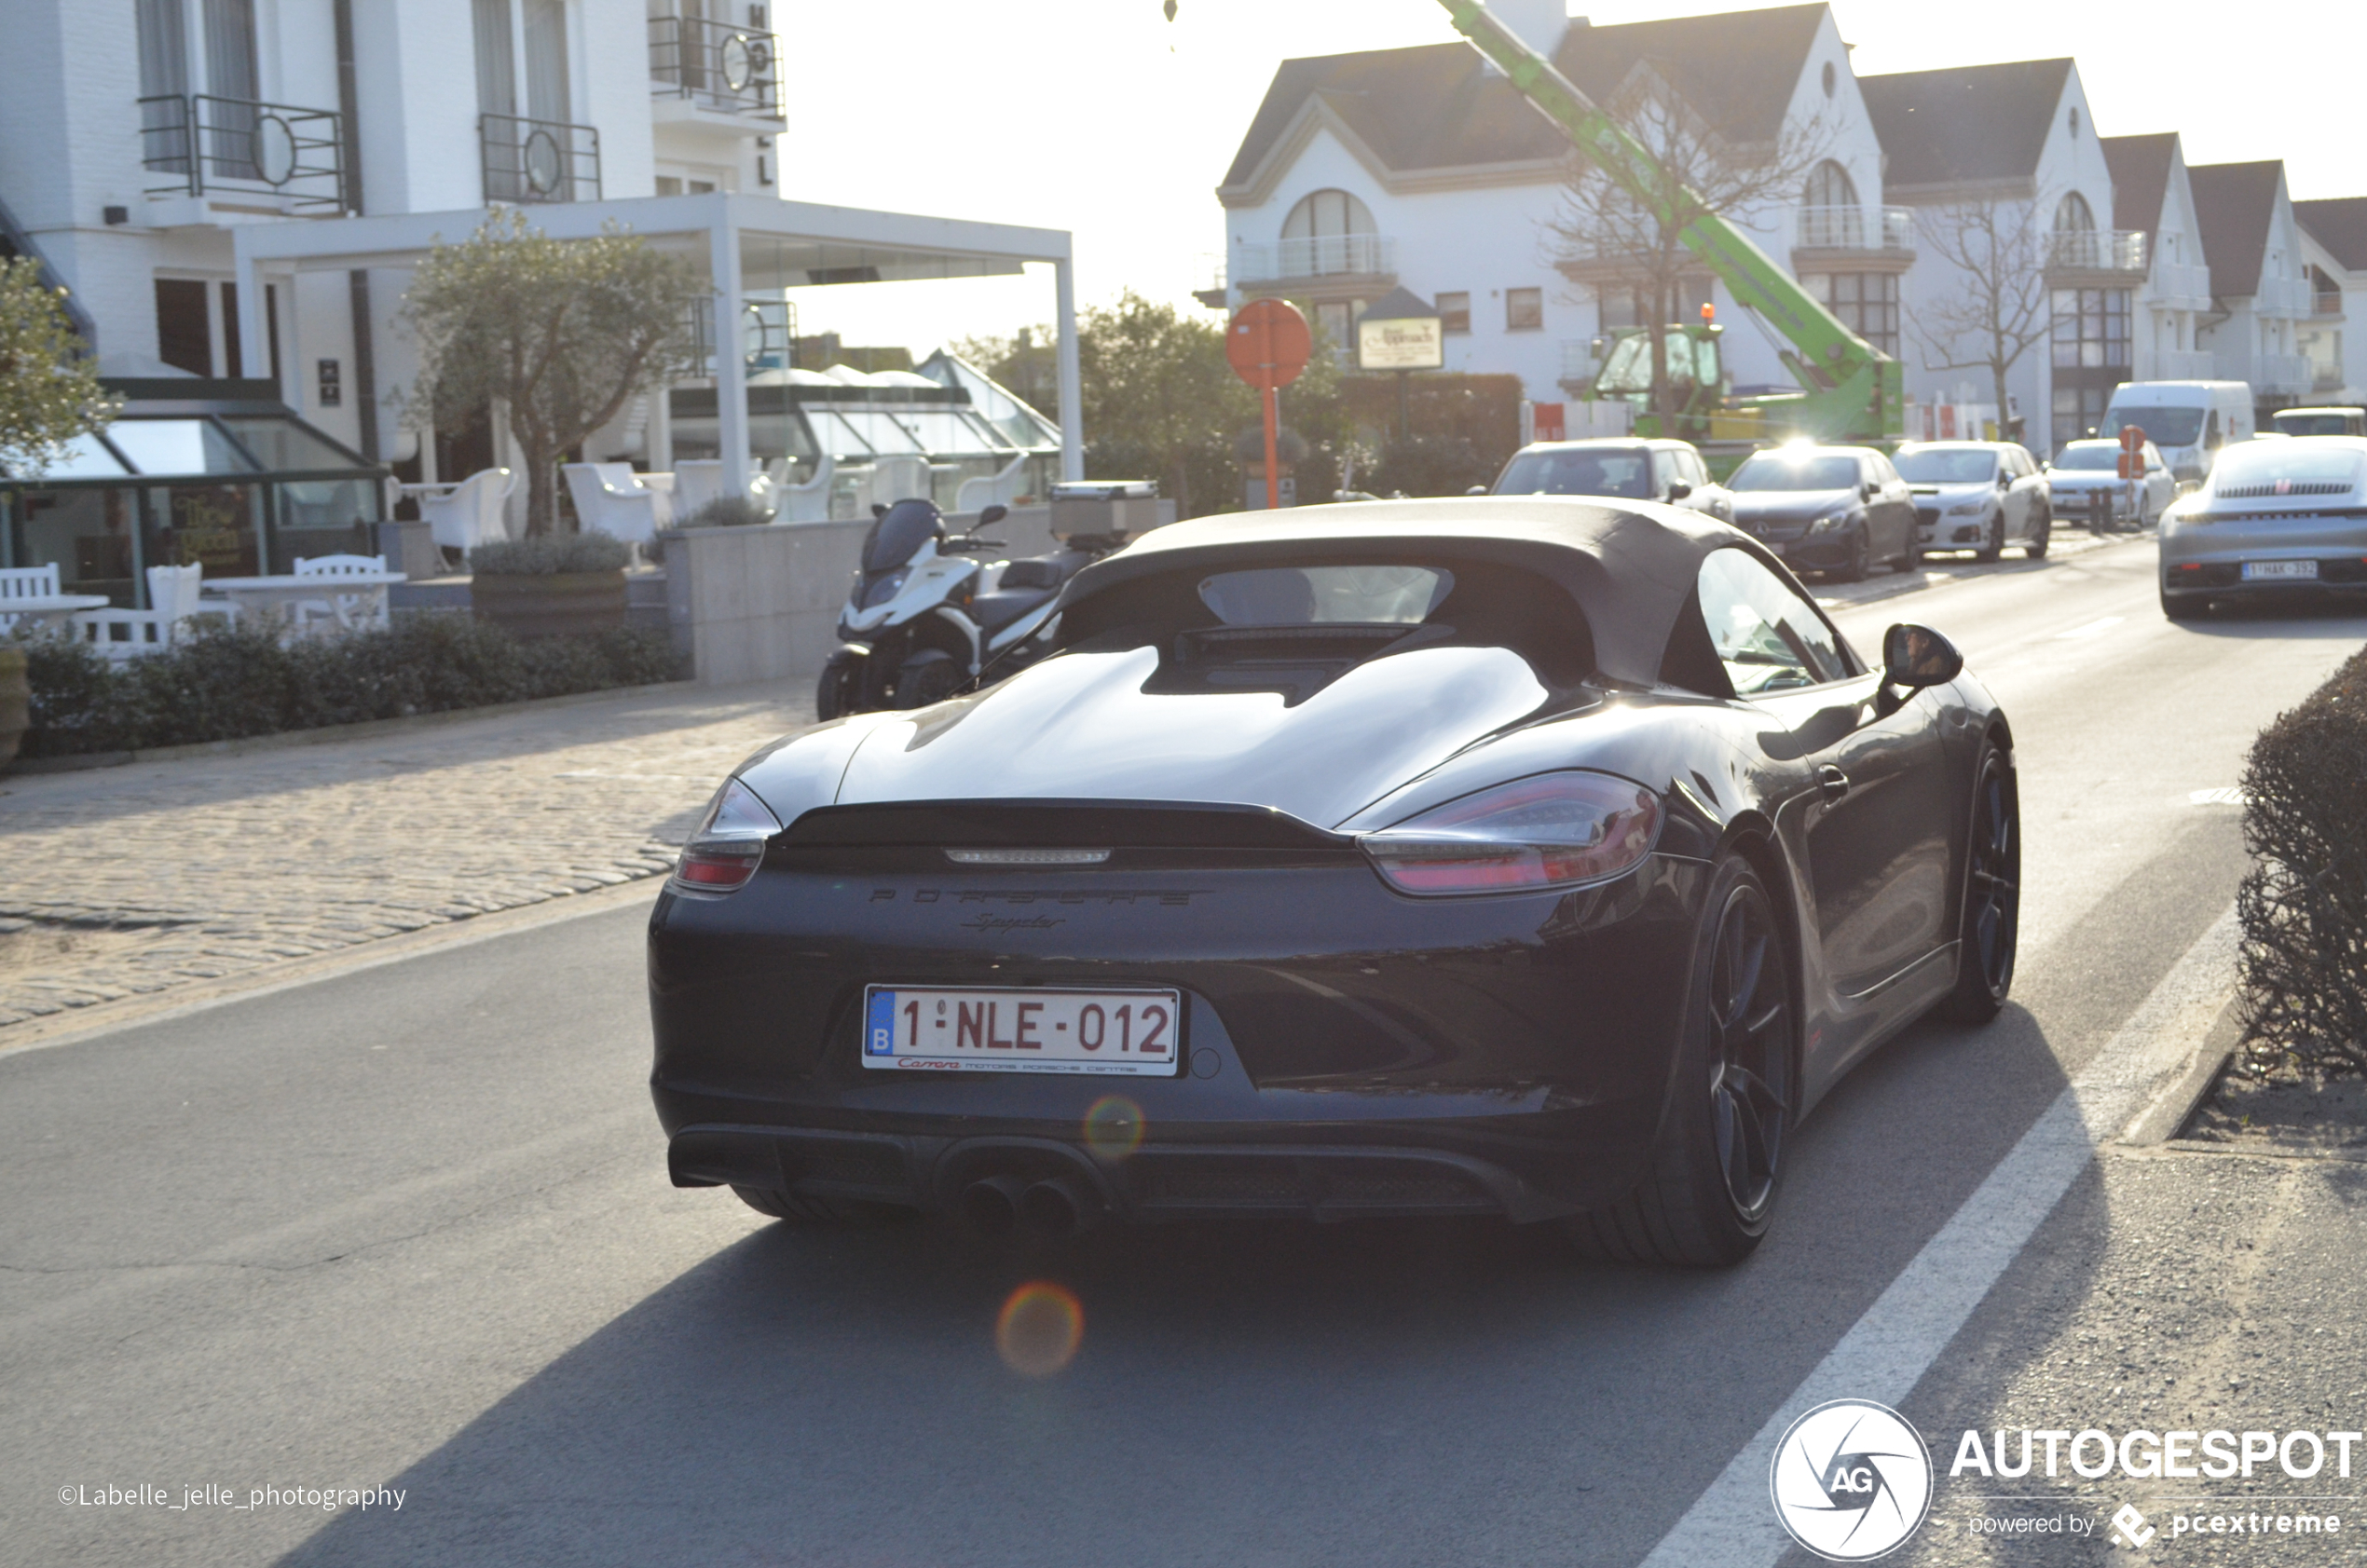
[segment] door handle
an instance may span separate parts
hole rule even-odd
[[[1827,764],[1818,767],[1817,776],[1820,792],[1827,802],[1835,801],[1845,796],[1851,788],[1851,780],[1839,767]]]

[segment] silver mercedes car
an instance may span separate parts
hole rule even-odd
[[[2163,517],[2160,533],[2161,604],[2167,618],[2184,620],[2203,613],[2213,600],[2255,599],[2309,592],[2367,593],[2367,438],[2319,437],[2309,440],[2249,441],[2223,448],[2202,488],[2175,503]]]

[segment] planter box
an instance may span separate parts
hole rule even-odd
[[[612,571],[544,575],[475,574],[470,589],[473,614],[524,637],[570,634],[591,634],[621,628],[625,622],[627,601],[626,573],[621,568]]]
[[[22,736],[29,725],[29,690],[26,650],[21,647],[0,646],[0,770],[5,770],[16,756]]]

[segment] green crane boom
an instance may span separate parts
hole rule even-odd
[[[1904,429],[1900,364],[1855,334],[1763,252],[1742,229],[1705,210],[1645,144],[1619,124],[1475,0],[1442,0],[1459,33],[1503,71],[1512,86],[1603,172],[1662,222],[1691,212],[1677,238],[1722,280],[1737,302],[1765,321],[1791,346],[1780,355],[1803,389],[1800,393],[1743,400],[1734,404],[1736,434],[1758,423],[1766,434],[1801,434],[1823,440],[1893,440]]]

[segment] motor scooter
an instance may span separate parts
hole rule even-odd
[[[911,498],[874,508],[875,521],[865,539],[857,572],[836,629],[842,644],[828,660],[816,689],[816,716],[825,720],[857,712],[920,708],[1014,672],[1049,650],[1059,590],[1082,567],[1124,544],[1124,536],[1072,536],[1049,554],[984,562],[978,557],[1007,547],[980,534],[1008,515],[1004,505],[987,506],[967,533],[950,534],[939,510],[928,499]]]

